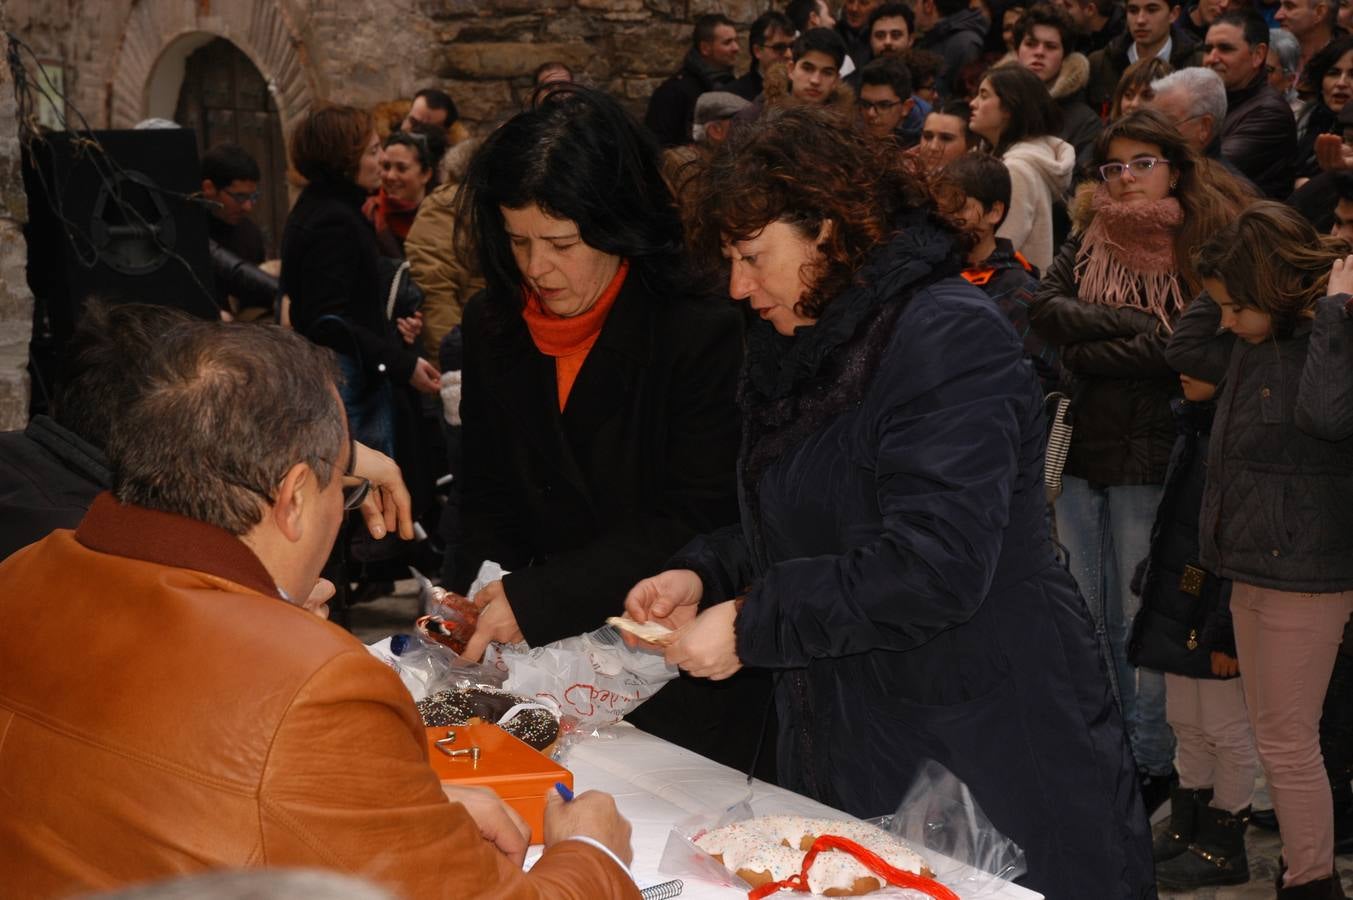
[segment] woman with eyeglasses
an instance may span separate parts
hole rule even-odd
[[[1191,262],[1192,251],[1243,208],[1246,195],[1228,174],[1204,166],[1181,135],[1157,112],[1141,109],[1110,124],[1098,140],[1095,161],[1099,182],[1082,187],[1073,206],[1074,232],[1045,276],[1029,317],[1036,332],[1059,350],[1076,383],[1073,399],[1074,428],[1056,512],[1059,537],[1068,550],[1071,569],[1101,633],[1142,778],[1149,813],[1165,799],[1173,777],[1173,738],[1164,717],[1164,679],[1159,673],[1134,670],[1127,660],[1127,635],[1139,602],[1128,589],[1136,567],[1148,554],[1150,533],[1176,431],[1170,404],[1179,393],[1179,381],[1164,359],[1164,347],[1183,305],[1202,288]]]
[[[372,223],[383,255],[398,259],[404,258],[404,243],[424,198],[438,183],[438,167],[447,147],[443,129],[415,127],[413,131],[393,131],[383,143],[380,159],[380,188],[364,203],[363,212]]]
[[[1022,66],[1004,66],[989,71],[971,102],[970,127],[1006,165],[1011,177],[1011,199],[1005,220],[997,231],[997,236],[1010,240],[1016,250],[1042,271],[1052,263],[1054,252],[1054,212],[1071,186],[1076,159],[1074,147],[1057,136],[1063,123],[1061,111],[1038,76]]]
[[[353,435],[366,445],[394,457],[393,388],[407,384],[424,393],[437,394],[440,374],[399,333],[387,315],[376,234],[361,209],[369,194],[381,186],[380,141],[369,113],[352,107],[328,106],[312,111],[291,133],[289,150],[293,166],[308,182],[288,217],[282,238],[282,291],[290,297],[290,319],[294,328],[315,342],[334,350],[345,379],[340,391]]]

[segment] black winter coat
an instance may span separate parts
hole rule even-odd
[[[996,306],[956,275],[961,265],[949,236],[920,217],[908,217],[896,237],[867,261],[852,288],[832,301],[816,324],[786,339],[761,322],[752,327],[742,391],[744,434],[738,465],[742,525],[696,540],[671,562],[700,573],[706,605],[746,592],[735,624],[738,656],[744,664],[777,670],[781,783],[859,816],[893,813],[923,759],[936,759],[967,784],[995,826],[1024,848],[1030,872],[1022,882],[1054,899],[1154,897],[1148,833],[1129,750],[1085,607],[1068,572],[1055,560],[1044,508],[1042,395],[1019,340]]]
[[[1250,85],[1239,90],[1227,92],[1227,114],[1220,130],[1223,156],[1232,163],[1268,197],[1277,200],[1284,200],[1293,192],[1296,173],[1297,134],[1294,114],[1286,101],[1267,83],[1265,73],[1260,71]]]
[[[110,466],[103,452],[45,415],[36,415],[24,432],[0,432],[0,561],[27,545],[42,539],[56,529],[77,527],[96,495],[111,486]]]
[[[1127,656],[1134,665],[1195,678],[1218,678],[1211,670],[1211,652],[1237,656],[1229,606],[1231,582],[1203,569],[1199,561],[1199,517],[1207,474],[1206,461],[1215,409],[1213,402],[1197,403],[1181,399],[1173,403],[1179,430],[1152,530],[1149,555],[1137,590],[1143,603],[1134,623]]]
[[[1159,320],[1138,310],[1113,308],[1081,301],[1074,270],[1081,239],[1073,238],[1066,243],[1046,273],[1029,315],[1034,330],[1045,340],[1059,349],[1062,367],[1075,378],[1073,432],[1065,473],[1101,485],[1162,484],[1176,433],[1169,402],[1180,393],[1177,377],[1165,359],[1166,338]]]
[[[1283,591],[1325,593],[1353,590],[1353,324],[1343,311],[1344,296],[1320,299],[1315,320],[1299,321],[1291,337],[1252,344],[1218,332],[1221,310],[1203,295],[1181,317],[1167,350],[1171,362],[1183,371],[1215,370],[1221,358],[1227,361],[1216,402],[1218,409],[1208,461],[1208,477],[1200,519],[1200,558],[1205,568],[1239,582]]]
[[[286,222],[283,235],[281,287],[291,300],[291,320],[294,328],[314,341],[344,355],[360,359],[367,375],[374,378],[385,372],[398,387],[408,383],[418,359],[417,351],[404,344],[387,318],[380,271],[380,256],[373,227],[360,210],[366,194],[352,183],[313,182],[302,191]]]
[[[503,585],[525,639],[534,647],[601,627],[607,616],[621,614],[626,593],[636,582],[661,570],[667,558],[696,534],[737,520],[734,463],[737,445],[736,375],[742,359],[742,318],[726,302],[657,295],[632,269],[573,385],[565,411],[559,411],[554,360],[537,350],[513,299],[476,295],[465,308],[464,326],[461,530],[453,589],[464,593],[485,558],[508,569]],[[633,723],[735,767],[746,768],[770,690],[765,678],[751,676],[720,684],[683,678],[668,685],[630,717]]]
[[[986,18],[977,9],[964,9],[939,20],[934,27],[921,36],[917,45],[942,57],[944,61],[935,86],[942,101],[955,96],[959,72],[965,66],[981,57],[988,25]]]
[[[692,124],[696,104],[700,95],[705,92],[728,89],[735,79],[732,70],[715,67],[701,57],[694,48],[687,52],[680,70],[659,85],[650,98],[644,121],[645,126],[653,133],[663,148],[693,144]]]

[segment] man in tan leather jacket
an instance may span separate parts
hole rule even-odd
[[[297,605],[310,594],[343,517],[351,447],[328,356],[298,336],[270,327],[194,323],[177,327],[147,365],[147,393],[121,417],[108,444],[117,473],[113,493],[100,495],[76,531],[57,531],[0,564],[0,893],[28,898],[56,897],[213,868],[295,866],[340,870],[366,878],[407,897],[638,897],[624,866],[630,858],[629,826],[605,794],[586,792],[567,804],[552,797],[545,816],[546,852],[528,875],[520,870],[527,839],[522,821],[491,795],[473,791],[445,793],[427,763],[422,724],[400,680],[350,636]]]

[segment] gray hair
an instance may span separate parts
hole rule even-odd
[[[328,485],[348,437],[336,388],[338,377],[332,354],[280,326],[192,322],[167,332],[146,367],[147,384],[142,395],[121,417],[111,433],[108,451],[114,468],[113,491],[121,502],[182,515],[241,536],[258,524],[281,479],[291,466],[304,461],[314,472],[321,486]]]
[[[1213,70],[1203,67],[1187,67],[1171,73],[1152,82],[1151,89],[1158,97],[1165,92],[1182,91],[1189,101],[1189,116],[1212,115],[1214,123],[1214,133],[1219,129],[1227,114],[1226,88],[1220,76]]]
[[[1285,29],[1275,28],[1270,30],[1270,53],[1276,55],[1277,60],[1285,75],[1290,77],[1296,74],[1300,69],[1301,49],[1298,40],[1295,35]]]

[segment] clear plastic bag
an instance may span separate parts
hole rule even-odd
[[[965,785],[940,764],[932,761],[925,763],[894,815],[868,821],[895,835],[923,857],[935,880],[967,900],[993,896],[1026,871],[1024,856],[1019,847],[992,826]],[[692,840],[707,830],[765,815],[785,814],[773,798],[752,800],[750,795],[732,806],[712,814],[692,817],[678,824],[669,835],[659,867],[664,874],[701,880],[747,891],[752,887],[697,846]],[[920,891],[888,887],[869,896],[884,898],[922,898]],[[825,810],[813,816],[832,818]],[[849,819],[845,813],[836,813],[836,818]]]
[[[422,700],[430,694],[442,690],[472,687],[486,687],[501,688],[505,679],[504,673],[491,667],[471,662],[457,655],[447,647],[428,640],[417,634],[396,634],[367,646],[368,651],[395,671],[415,701]]]
[[[494,667],[506,674],[505,689],[524,696],[549,699],[585,733],[617,722],[678,675],[678,669],[667,664],[660,653],[631,648],[624,644],[617,630],[609,625],[589,633],[568,638],[537,648],[529,648],[524,645],[490,645],[485,655],[485,665]]]
[[[939,763],[932,760],[922,765],[911,787],[904,796],[897,813],[873,822],[902,839],[923,855],[938,880],[965,898],[981,898],[995,893],[1028,870],[1023,852],[1015,842],[1001,833],[990,823],[966,785]]]

